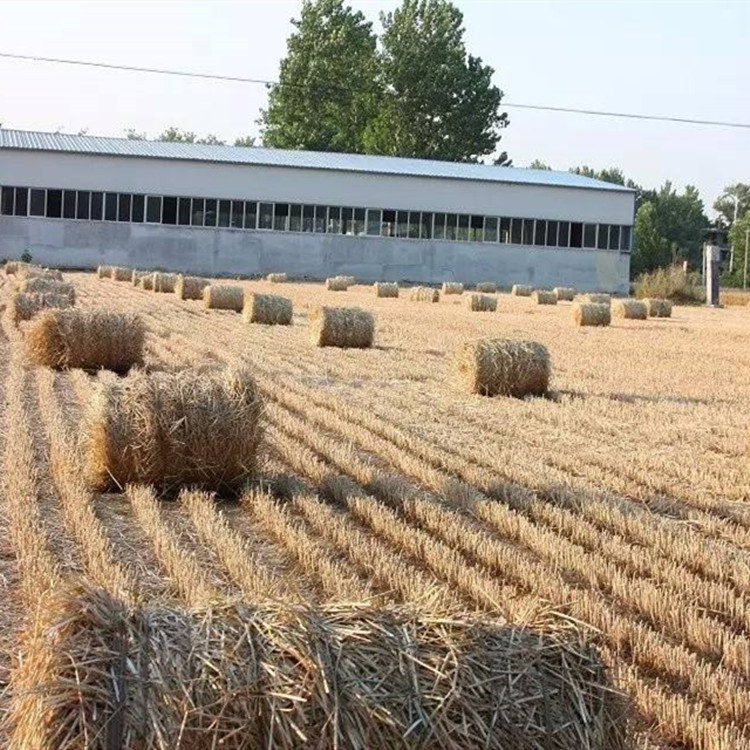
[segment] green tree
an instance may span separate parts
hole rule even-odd
[[[672,258],[669,242],[662,235],[658,224],[657,211],[653,202],[646,202],[638,209],[635,220],[635,242],[631,259],[631,277],[635,278],[642,273],[651,271],[658,267],[666,265],[671,262]]]
[[[380,72],[384,93],[383,106],[366,134],[366,149],[373,153],[444,160],[474,162],[497,151],[502,129],[508,125],[507,114],[499,112],[503,92],[492,83],[493,69],[466,51],[462,13],[448,0],[403,0],[402,6],[394,12],[380,15],[384,33],[381,37]],[[507,155],[503,152],[495,159],[495,164],[508,164]]]
[[[735,257],[733,274],[729,274],[727,268],[726,278],[722,280],[728,285],[738,286],[743,285],[745,256],[748,251],[748,243],[750,228],[750,208],[742,214],[738,215],[738,220],[732,224],[728,238],[729,242],[734,248],[734,255]]]
[[[716,199],[713,205],[713,209],[721,215],[727,227],[733,224],[735,213],[735,196],[737,199],[737,216],[740,217],[744,216],[750,208],[750,184],[738,183],[733,185],[727,186],[720,197]]]
[[[550,170],[553,168],[547,164],[539,159],[534,159],[529,165],[529,169],[546,170]]]
[[[705,213],[703,204],[697,189],[693,186],[688,185],[682,194],[678,194],[668,180],[659,190],[654,201],[657,225],[661,234],[669,243],[673,260],[688,259],[693,267],[701,268],[703,233],[710,223]]]
[[[235,140],[233,145],[236,147],[251,147],[255,146],[255,138],[249,135],[247,136],[237,137]]]
[[[130,128],[125,131],[127,140],[147,140],[147,135],[145,132],[141,132],[137,131],[133,128]]]
[[[173,142],[196,143],[196,134],[191,131],[182,131],[181,129],[171,126],[164,131],[155,139],[158,141]]]
[[[268,109],[262,112],[259,122],[264,145],[272,147],[329,151],[362,152],[364,133],[375,115],[380,98],[377,73],[376,38],[363,14],[343,5],[343,0],[304,0],[300,17],[291,21],[296,29],[287,41],[287,54],[280,64],[279,83],[270,88]]]

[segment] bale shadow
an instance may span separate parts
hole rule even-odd
[[[620,392],[607,393],[603,392],[593,392],[587,393],[580,391],[564,389],[558,389],[547,394],[546,398],[551,401],[559,403],[565,397],[575,400],[586,400],[590,398],[601,398],[623,403],[633,404],[638,403],[671,403],[681,405],[701,405],[710,406],[716,404],[730,404],[730,399],[707,399],[703,398],[661,395],[654,395]]]

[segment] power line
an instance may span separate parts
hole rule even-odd
[[[79,60],[0,52],[0,58],[88,67],[103,69],[191,78],[272,86],[277,85],[278,81],[245,77],[145,67]],[[503,102],[502,107],[593,116],[664,122],[694,125],[743,129],[750,129],[750,123],[710,120],[693,118],[600,110],[532,104]],[[305,88],[304,84],[296,84],[300,88]],[[346,90],[343,86],[336,90]],[[334,88],[324,86],[320,89]]]

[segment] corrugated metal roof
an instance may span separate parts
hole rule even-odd
[[[505,167],[383,156],[273,149],[258,147],[242,147],[136,140],[120,138],[13,130],[0,128],[0,149],[12,149],[104,155],[108,156],[167,159],[280,167],[289,167],[365,173],[553,186],[615,191],[628,191],[623,187],[566,172]]]

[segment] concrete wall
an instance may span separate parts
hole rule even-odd
[[[351,274],[361,281],[398,280],[434,283],[455,279],[469,284],[488,279],[505,286],[524,282],[539,287],[570,286],[578,289],[628,293],[630,255],[610,251],[541,248],[494,244],[325,235],[182,227],[0,216],[0,257],[17,258],[27,248],[36,263],[58,267],[93,267],[103,263],[140,268],[156,268],[214,276],[263,274],[282,270],[294,276],[320,279],[337,274]]]

